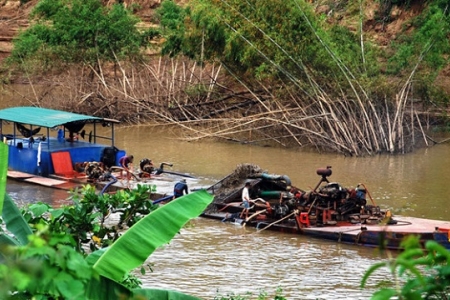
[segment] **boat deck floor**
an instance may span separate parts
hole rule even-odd
[[[413,217],[399,216],[394,216],[393,219],[398,223],[389,225],[383,224],[352,224],[348,222],[339,222],[335,225],[327,225],[304,227],[301,229],[302,233],[314,235],[318,232],[328,234],[342,234],[358,236],[362,231],[379,232],[388,232],[399,234],[413,234],[430,233],[438,231],[445,232],[450,232],[450,221],[433,220]],[[251,225],[259,229],[269,226],[273,226],[275,228],[289,228],[293,231],[299,231],[295,221],[293,219],[280,222],[276,220],[252,220]],[[203,217],[222,220],[228,215],[224,212],[217,212],[215,213],[206,213],[202,215]]]
[[[109,182],[89,182],[87,176],[67,177],[53,175],[49,178],[17,171],[8,170],[7,175],[9,178],[28,183],[41,185],[47,187],[65,190],[73,190],[87,184],[95,185],[97,189],[102,190]],[[129,180],[125,178],[121,178],[120,172],[111,174],[118,179],[115,183],[111,184],[107,191],[115,191],[123,189],[135,189],[138,184],[152,187],[152,196],[153,200],[169,195],[173,195],[173,188],[175,184],[179,179],[166,176],[155,176],[151,178]],[[193,184],[192,188],[196,187]]]
[[[54,188],[58,189],[69,190],[74,189],[81,186],[83,183],[82,181],[72,181],[66,178],[57,177],[53,178],[49,178],[35,175],[27,173],[16,171],[10,171],[10,169],[7,173],[8,178],[9,178],[28,183],[41,185],[42,186]],[[87,182],[84,177],[84,184]]]
[[[340,232],[348,231],[349,232],[353,231],[358,228],[365,227],[368,231],[385,232],[392,232],[399,233],[399,232],[407,234],[422,233],[427,233],[436,231],[438,229],[444,231],[450,231],[450,221],[433,220],[413,217],[399,216],[394,216],[393,219],[398,223],[389,225],[383,224],[350,224],[347,222],[338,223],[338,224],[334,226],[330,225],[319,227],[304,228],[303,230],[307,231],[312,230],[316,230],[320,227],[320,231],[327,232],[337,232],[336,228]]]

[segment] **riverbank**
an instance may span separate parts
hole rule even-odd
[[[29,91],[20,94],[34,105],[85,113],[95,111],[95,115],[118,119],[131,125],[151,121],[179,126],[190,131],[188,138],[194,141],[208,138],[234,141],[239,143],[301,148],[310,147],[322,152],[333,152],[351,156],[370,156],[382,153],[399,154],[408,153],[428,143],[427,130],[435,121],[422,116],[429,108],[428,99],[438,106],[446,106],[445,90],[441,80],[433,81],[425,63],[418,68],[390,73],[386,69],[397,69],[386,61],[393,50],[391,42],[410,34],[402,29],[407,25],[411,26],[409,30],[420,35],[420,24],[413,28],[415,18],[423,13],[432,18],[440,8],[426,10],[436,3],[425,4],[414,0],[403,6],[369,1],[358,7],[348,3],[340,5],[320,0],[305,3],[306,20],[298,20],[312,25],[310,29],[297,32],[299,26],[280,22],[270,25],[273,19],[270,15],[265,18],[267,36],[279,34],[268,29],[281,26],[284,32],[304,36],[310,49],[289,53],[295,46],[288,43],[294,39],[288,33],[281,44],[260,46],[268,51],[267,61],[260,66],[258,60],[236,61],[237,66],[230,57],[245,57],[247,44],[236,44],[235,54],[222,51],[235,46],[226,46],[216,54],[207,52],[201,68],[197,62],[180,55],[174,57],[154,56],[143,50],[149,45],[141,44],[129,54],[140,52],[143,63],[137,63],[129,56],[117,58],[115,54],[123,51],[107,47],[100,51],[109,53],[98,60],[94,54],[90,64],[74,55],[66,55],[75,59],[68,64],[63,60],[55,59],[52,65],[32,64],[33,59],[44,62],[48,60],[43,52],[17,53],[16,67],[5,68],[5,83],[30,84]],[[175,22],[184,14],[170,15],[170,9],[157,2],[133,8],[132,14],[145,16],[152,22],[159,22],[156,18],[148,18],[158,6],[162,24],[165,17]],[[202,30],[193,26],[176,29],[184,46],[200,44],[200,40],[191,44],[181,31],[185,29],[190,37]],[[158,46],[162,39],[170,40],[171,34],[160,28],[159,32],[152,33],[151,44]],[[97,48],[76,37],[70,37],[86,55]],[[142,41],[137,29],[152,27],[145,21],[138,23],[131,22],[137,40]],[[294,6],[287,5],[283,10],[294,16],[300,13]],[[33,65],[34,71],[21,72],[27,62]],[[357,42],[360,32],[360,28],[364,30],[365,43]],[[197,8],[193,2],[191,19],[196,19]],[[415,62],[418,53],[411,53],[407,61]],[[227,8],[206,4],[227,14]],[[307,66],[297,63],[305,60],[306,53],[310,53]],[[427,90],[426,96],[420,97],[416,90]],[[208,44],[214,37],[203,36],[202,40]],[[341,40],[343,45],[335,45],[328,41]],[[60,47],[43,40],[51,49]],[[185,50],[192,54],[201,50],[195,48]],[[212,44],[226,44],[225,27],[223,41]],[[258,49],[260,39],[251,42]],[[166,50],[178,54],[179,48]],[[121,25],[115,23],[116,29],[120,31]],[[447,69],[443,62],[438,68]],[[317,41],[319,30],[323,36]],[[157,46],[152,50],[157,54],[159,50]],[[124,8],[131,4],[124,1]],[[361,52],[364,56],[360,67]],[[49,18],[48,22],[60,22]],[[27,48],[18,44],[18,49]],[[261,17],[250,15],[245,18]],[[232,23],[243,21],[238,18]],[[328,23],[321,23],[324,17]],[[407,73],[414,72],[414,78]]]

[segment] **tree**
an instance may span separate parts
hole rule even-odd
[[[125,59],[133,60],[140,58],[141,50],[149,45],[149,40],[158,34],[153,28],[145,31],[138,30],[137,24],[140,20],[121,4],[114,4],[110,7],[106,7],[98,0],[77,0],[73,1],[57,0],[42,0],[36,5],[30,17],[34,23],[14,40],[14,46],[9,61],[16,63],[39,61],[46,67],[52,67],[57,62],[65,64],[85,64],[98,67],[101,62],[114,62]]]

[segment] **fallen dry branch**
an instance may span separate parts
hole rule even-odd
[[[187,132],[184,140],[197,141],[204,139],[215,139],[253,144],[304,147],[314,147],[320,151],[341,153],[352,156],[372,155],[378,153],[404,153],[411,150],[418,136],[428,141],[423,124],[410,101],[411,87],[409,83],[404,84],[395,101],[370,99],[360,86],[352,83],[353,95],[329,94],[310,77],[310,91],[282,83],[274,86],[259,82],[254,87],[240,79],[232,81],[219,65],[211,65],[202,69],[189,60],[164,58],[160,56],[151,63],[135,64],[117,63],[113,66],[95,68],[88,66],[81,69],[69,69],[57,76],[49,77],[44,85],[29,85],[35,96],[27,101],[34,104],[118,119],[129,124],[151,122],[178,126]]]

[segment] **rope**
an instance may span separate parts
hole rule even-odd
[[[245,227],[247,222],[249,221],[256,216],[263,213],[267,211],[265,208],[264,210],[263,210],[256,212],[248,218],[248,219],[243,222],[243,226]]]
[[[258,205],[254,202],[259,201],[263,201],[261,202],[266,203],[266,201],[265,200],[261,198],[258,198],[254,200],[249,200],[250,203],[251,201],[254,205],[250,207],[249,206],[249,210],[254,208],[256,204],[258,206]],[[220,212],[224,210],[230,206],[236,203],[237,202],[232,202],[226,205],[222,208],[219,210],[217,211]],[[260,207],[266,207],[264,206],[259,206]],[[242,203],[239,205],[242,206]]]
[[[308,211],[308,215],[309,215],[315,203],[318,198],[316,197],[310,207]]]
[[[283,218],[272,223],[260,230],[256,231],[256,233],[258,233],[268,228],[273,225],[282,221],[288,218],[297,213],[299,212],[296,209],[294,212],[289,215],[288,215]]]
[[[361,185],[365,188],[366,191],[369,196],[369,198],[370,198],[373,205],[376,206],[377,206],[371,195],[369,191],[366,187],[365,184],[362,183]]]
[[[355,244],[359,244],[360,237],[363,231],[360,231],[357,235],[355,239]]]

